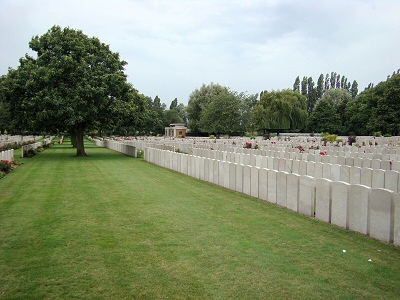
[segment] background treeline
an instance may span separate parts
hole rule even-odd
[[[312,77],[296,77],[292,88],[281,90],[265,90],[257,94],[235,91],[219,84],[211,83],[195,89],[190,93],[187,107],[175,97],[168,106],[157,96],[153,99],[141,93],[128,82],[123,67],[128,63],[119,59],[119,55],[97,39],[88,37],[79,30],[54,26],[45,35],[33,37],[28,46],[37,53],[37,57],[28,56],[22,57],[18,69],[9,69],[8,73],[0,77],[0,132],[14,134],[47,133],[67,132],[83,145],[83,133],[129,135],[163,135],[165,127],[172,123],[185,123],[194,135],[225,135],[263,134],[267,132],[326,132],[344,135],[352,133],[359,135],[369,135],[379,132],[383,134],[400,135],[400,75],[398,70],[375,86],[371,83],[359,94],[357,82],[335,72],[320,75],[315,83]]]

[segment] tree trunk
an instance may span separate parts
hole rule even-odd
[[[70,134],[71,136],[71,143],[73,148],[77,148],[77,133],[75,129],[72,129]]]
[[[87,154],[85,152],[84,146],[84,142],[83,129],[84,131],[83,123],[82,125],[81,123],[76,126],[76,133],[77,151],[77,156],[87,156]]]

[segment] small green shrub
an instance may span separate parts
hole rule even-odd
[[[138,150],[137,153],[137,158],[144,158],[144,151],[142,150]]]
[[[337,139],[338,135],[336,134],[323,133],[322,136],[322,141],[326,142],[330,142],[332,143],[336,141],[337,141]]]
[[[4,172],[5,173],[11,171],[12,167],[12,163],[7,161],[0,161],[0,172]]]
[[[384,137],[392,137],[392,135],[390,134],[385,134]]]
[[[382,135],[381,131],[378,131],[373,134],[373,135],[377,137],[381,137]]]
[[[210,135],[209,138],[210,139],[215,139],[215,136],[214,135]]]

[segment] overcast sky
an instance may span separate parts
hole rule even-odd
[[[119,52],[122,59],[128,62],[126,69],[128,80],[142,93],[153,98],[157,95],[169,106],[174,97],[186,105],[191,92],[203,84],[218,83],[239,92],[246,91],[251,95],[264,90],[274,90],[292,88],[296,76],[312,76],[315,82],[321,73],[325,74],[334,71],[347,77],[349,81],[357,80],[361,92],[370,82],[377,84],[400,67],[400,0],[253,0],[244,1],[204,0],[195,1],[177,0],[71,0],[67,1],[49,0],[0,0],[0,75],[6,74],[9,67],[16,68],[20,57],[28,53],[35,56],[27,46],[33,36],[44,34],[54,25],[82,30],[88,37],[96,36],[104,43],[109,44],[112,51]]]

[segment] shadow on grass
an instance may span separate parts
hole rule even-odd
[[[52,147],[47,149],[43,152],[39,154],[32,158],[28,158],[22,159],[23,162],[27,160],[38,159],[48,161],[54,161],[75,159],[86,160],[119,160],[124,158],[129,159],[134,159],[116,151],[94,145],[93,143],[85,144],[85,151],[88,156],[76,156],[76,148],[74,148],[69,144],[55,145]]]

